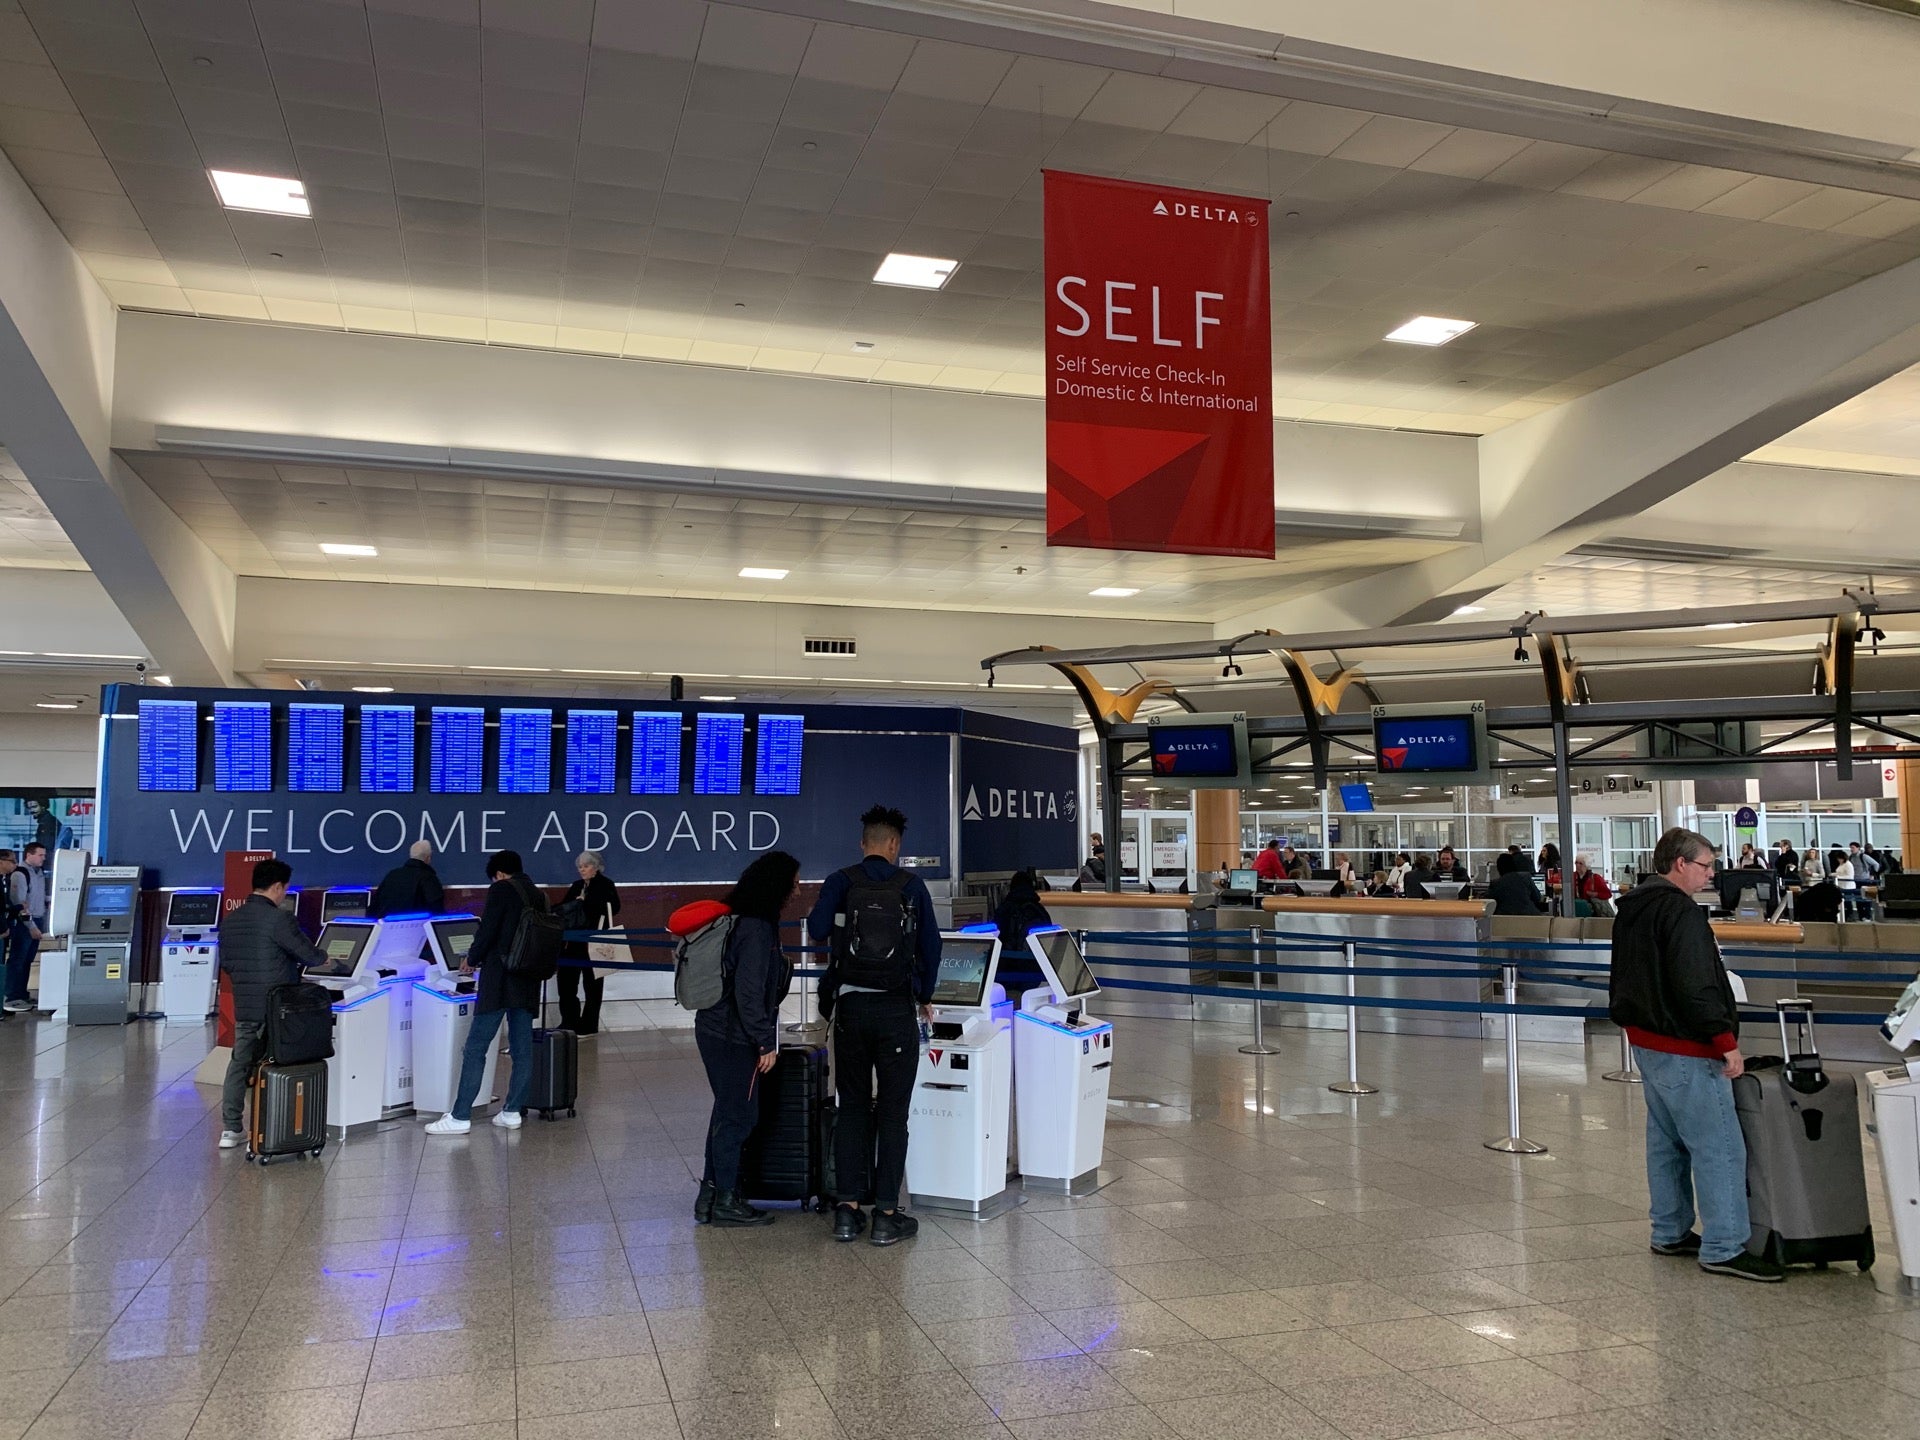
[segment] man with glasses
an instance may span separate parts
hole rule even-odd
[[[1647,1109],[1646,1162],[1654,1254],[1697,1258],[1702,1271],[1762,1282],[1784,1280],[1784,1268],[1746,1253],[1750,1224],[1746,1188],[1746,1153],[1730,1083],[1744,1072],[1735,1000],[1705,911],[1692,897],[1714,878],[1714,846],[1699,833],[1676,827],[1660,837],[1652,857],[1655,875],[1620,897],[1613,926],[1609,1014],[1627,1033],[1643,1076]],[[1695,1233],[1696,1198],[1701,1231]]]

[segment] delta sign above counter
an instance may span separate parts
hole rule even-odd
[[[166,888],[220,884],[225,851],[270,849],[293,864],[301,886],[369,884],[424,838],[449,883],[477,883],[485,856],[503,847],[519,850],[534,878],[566,876],[578,851],[597,849],[622,884],[730,882],[752,856],[778,847],[800,858],[802,879],[817,879],[858,858],[858,814],[876,802],[896,806],[910,817],[903,853],[927,879],[1032,866],[1070,869],[1078,860],[1078,742],[1074,730],[948,707],[688,703],[199,689],[117,685],[103,688],[99,847],[104,861],[147,866],[148,883]]]

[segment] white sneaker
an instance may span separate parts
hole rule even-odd
[[[26,999],[16,999],[5,1002],[4,1008],[7,1012],[16,1013],[22,1013],[31,1012],[34,1008],[33,1002]]]
[[[467,1135],[470,1131],[471,1121],[456,1119],[450,1112],[425,1127],[426,1133],[434,1135]]]
[[[220,1136],[218,1144],[221,1149],[237,1148],[245,1144],[245,1136],[243,1132],[223,1130]]]
[[[498,1127],[511,1130],[521,1128],[523,1121],[523,1115],[519,1112],[510,1112],[502,1110],[495,1113],[492,1118],[491,1123]]]

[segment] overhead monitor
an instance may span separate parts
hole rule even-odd
[[[942,935],[942,953],[931,1002],[935,1006],[954,1009],[979,1009],[985,1007],[999,958],[1000,947],[997,934],[950,932]]]
[[[565,791],[570,794],[613,794],[616,788],[616,749],[618,730],[618,712],[611,710],[570,710],[566,714]]]
[[[482,707],[452,706],[434,706],[430,713],[430,792],[447,794],[477,794],[483,790],[485,713]]]
[[[288,791],[295,793],[340,793],[344,787],[344,737],[345,709],[344,705],[295,702],[288,705]]]
[[[1029,935],[1029,945],[1057,999],[1062,1002],[1097,995],[1099,986],[1071,933],[1058,926],[1033,930]]]
[[[694,793],[698,795],[738,795],[741,789],[744,752],[744,715],[702,712],[696,715],[694,771]]]
[[[630,788],[634,795],[678,795],[681,786],[682,716],[677,712],[637,712],[632,715],[632,746]]]
[[[1382,774],[1447,778],[1467,782],[1486,782],[1492,778],[1492,755],[1487,734],[1484,701],[1448,704],[1376,706],[1372,709],[1376,770]]]
[[[357,968],[373,931],[373,924],[364,921],[354,922],[336,920],[323,925],[316,945],[327,957],[330,967],[342,973],[350,973]]]
[[[1153,776],[1162,784],[1186,788],[1244,788],[1250,785],[1251,758],[1244,712],[1158,715],[1148,720],[1150,759]]]
[[[428,934],[441,964],[449,969],[457,969],[465,962],[478,930],[478,920],[471,916],[437,917],[427,923]]]
[[[143,791],[194,791],[198,789],[197,750],[198,705],[194,701],[139,699],[137,709],[138,749],[138,790]]]
[[[1348,814],[1368,813],[1376,810],[1370,786],[1363,782],[1340,784],[1339,789],[1343,810]]]
[[[545,708],[503,708],[499,712],[499,746],[498,791],[503,794],[547,794],[551,787],[551,767],[553,744],[553,711]]]
[[[216,701],[213,706],[215,789],[221,792],[270,792],[273,788],[272,706],[265,702]]]
[[[170,892],[164,926],[170,930],[211,930],[219,923],[221,895],[219,891],[181,891]]]
[[[1232,891],[1251,894],[1257,890],[1258,882],[1258,873],[1252,869],[1233,869],[1229,871],[1227,888]]]
[[[360,790],[364,793],[411,793],[415,788],[415,710],[413,706],[367,705],[360,709]]]
[[[800,792],[804,735],[804,719],[801,715],[763,713],[756,717],[755,778],[755,794],[775,796],[797,796]]]
[[[321,917],[323,924],[339,919],[365,917],[368,913],[372,893],[366,889],[328,889],[323,895]]]
[[[1881,1025],[1882,1033],[1897,1051],[1904,1052],[1920,1042],[1920,977],[1916,977],[1905,989]]]

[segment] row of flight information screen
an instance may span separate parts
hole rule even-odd
[[[574,708],[564,712],[564,760],[556,778],[555,710],[501,706],[492,722],[482,706],[427,706],[427,790],[439,794],[484,793],[488,726],[495,728],[495,794],[618,794],[620,731],[630,731],[627,794],[676,795],[683,790],[687,726],[681,713]],[[201,705],[191,700],[141,699],[138,703],[138,786],[141,791],[197,791],[200,787]],[[269,792],[275,789],[275,706],[267,702],[217,701],[211,705],[214,789],[227,792]],[[285,789],[294,793],[339,793],[346,789],[347,707],[340,704],[292,702],[284,706]],[[363,793],[410,793],[418,787],[419,716],[415,705],[358,706],[358,789]],[[692,716],[691,770],[694,795],[742,794],[749,731],[745,714],[700,711]],[[761,713],[753,718],[753,794],[797,797],[802,775],[804,720],[800,715]]]

